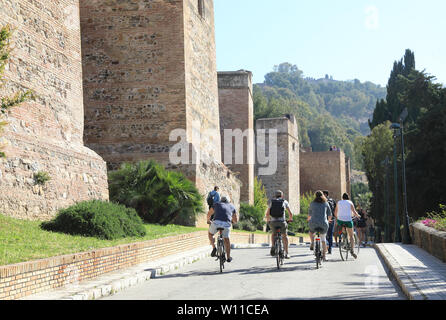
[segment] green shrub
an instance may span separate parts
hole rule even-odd
[[[47,181],[51,180],[51,179],[50,175],[46,172],[42,171],[40,171],[34,174],[34,180],[36,184],[40,185],[44,185]]]
[[[257,177],[255,177],[254,184],[254,206],[260,210],[265,214],[267,209],[268,209],[268,201],[265,188],[263,185],[261,180]]]
[[[259,208],[250,205],[245,203],[241,203],[240,206],[240,222],[238,225],[246,226],[246,228],[250,228],[254,230],[246,230],[249,231],[263,230],[263,225],[265,224],[264,217],[264,212]],[[243,229],[241,230],[245,230],[247,229]]]
[[[233,229],[254,232],[258,229],[252,222],[248,220],[243,220],[245,221],[240,221],[237,223],[233,225]]]
[[[308,233],[309,231],[308,222],[307,220],[309,207],[311,203],[314,199],[314,193],[312,192],[308,192],[306,193],[301,195],[300,200],[300,211],[299,215],[293,217],[293,222],[289,224],[289,228],[288,226],[289,231],[296,233]]]
[[[127,206],[135,209],[143,220],[149,223],[154,223],[165,225],[173,223],[182,224],[194,224],[196,217],[204,209],[203,197],[192,182],[185,177],[181,172],[169,171],[155,161],[150,161],[144,161],[134,164],[124,163],[119,170],[110,172],[108,176],[109,184],[110,200]]]
[[[309,231],[308,221],[307,220],[308,214],[302,215],[304,214],[300,214],[298,215],[293,217],[293,222],[289,223],[288,230],[294,233],[308,233]]]
[[[73,235],[78,235],[96,237],[100,239],[112,240],[127,237],[143,237],[146,233],[143,222],[134,209],[125,207],[125,206],[109,202],[93,200],[78,203],[65,209],[60,210],[57,216],[52,220],[41,224],[42,229],[49,231],[60,232]]]

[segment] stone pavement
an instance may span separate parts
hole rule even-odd
[[[195,262],[209,256],[211,251],[209,246],[205,246],[196,249],[173,255],[154,261],[147,262],[131,267],[104,275],[97,278],[50,291],[39,293],[25,297],[19,300],[92,300],[113,294],[125,289],[156,277]]]
[[[197,261],[210,256],[211,249],[210,245],[166,257],[161,259],[140,264],[123,270],[119,270],[88,281],[70,285],[65,287],[28,296],[18,300],[93,300],[108,296],[149,280]],[[268,246],[268,244],[261,245],[251,244],[233,244],[231,248],[243,248]]]
[[[412,300],[446,300],[446,263],[444,263],[424,250],[414,245],[406,245],[399,243],[385,243],[383,244],[376,244],[375,246],[403,291],[408,298]]]

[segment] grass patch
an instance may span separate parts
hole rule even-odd
[[[4,216],[0,214],[0,265],[5,265],[28,261],[62,255],[76,253],[125,244],[155,239],[175,235],[189,233],[197,231],[207,230],[206,228],[184,227],[185,226],[171,225],[163,226],[151,224],[145,224],[146,232],[146,236],[140,238],[134,237],[129,237],[116,240],[102,240],[92,237],[73,236],[65,234],[42,230],[40,227],[41,221],[34,221],[22,220]]]

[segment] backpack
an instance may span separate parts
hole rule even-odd
[[[329,198],[327,202],[328,202],[329,205],[333,216],[334,216],[334,212],[336,207],[336,202],[331,198]]]
[[[284,199],[272,199],[270,211],[270,215],[275,218],[280,218],[284,217],[285,212]]]
[[[207,199],[207,204],[211,207],[212,207],[214,202],[214,198],[211,194],[212,192],[213,191],[209,192]]]

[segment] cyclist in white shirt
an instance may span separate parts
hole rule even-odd
[[[350,239],[351,247],[351,254],[356,260],[357,256],[353,251],[354,245],[354,237],[353,228],[352,213],[360,219],[360,216],[355,209],[354,204],[349,199],[349,195],[346,193],[344,193],[341,200],[337,203],[334,214],[337,220],[337,224],[338,228],[346,227]]]

